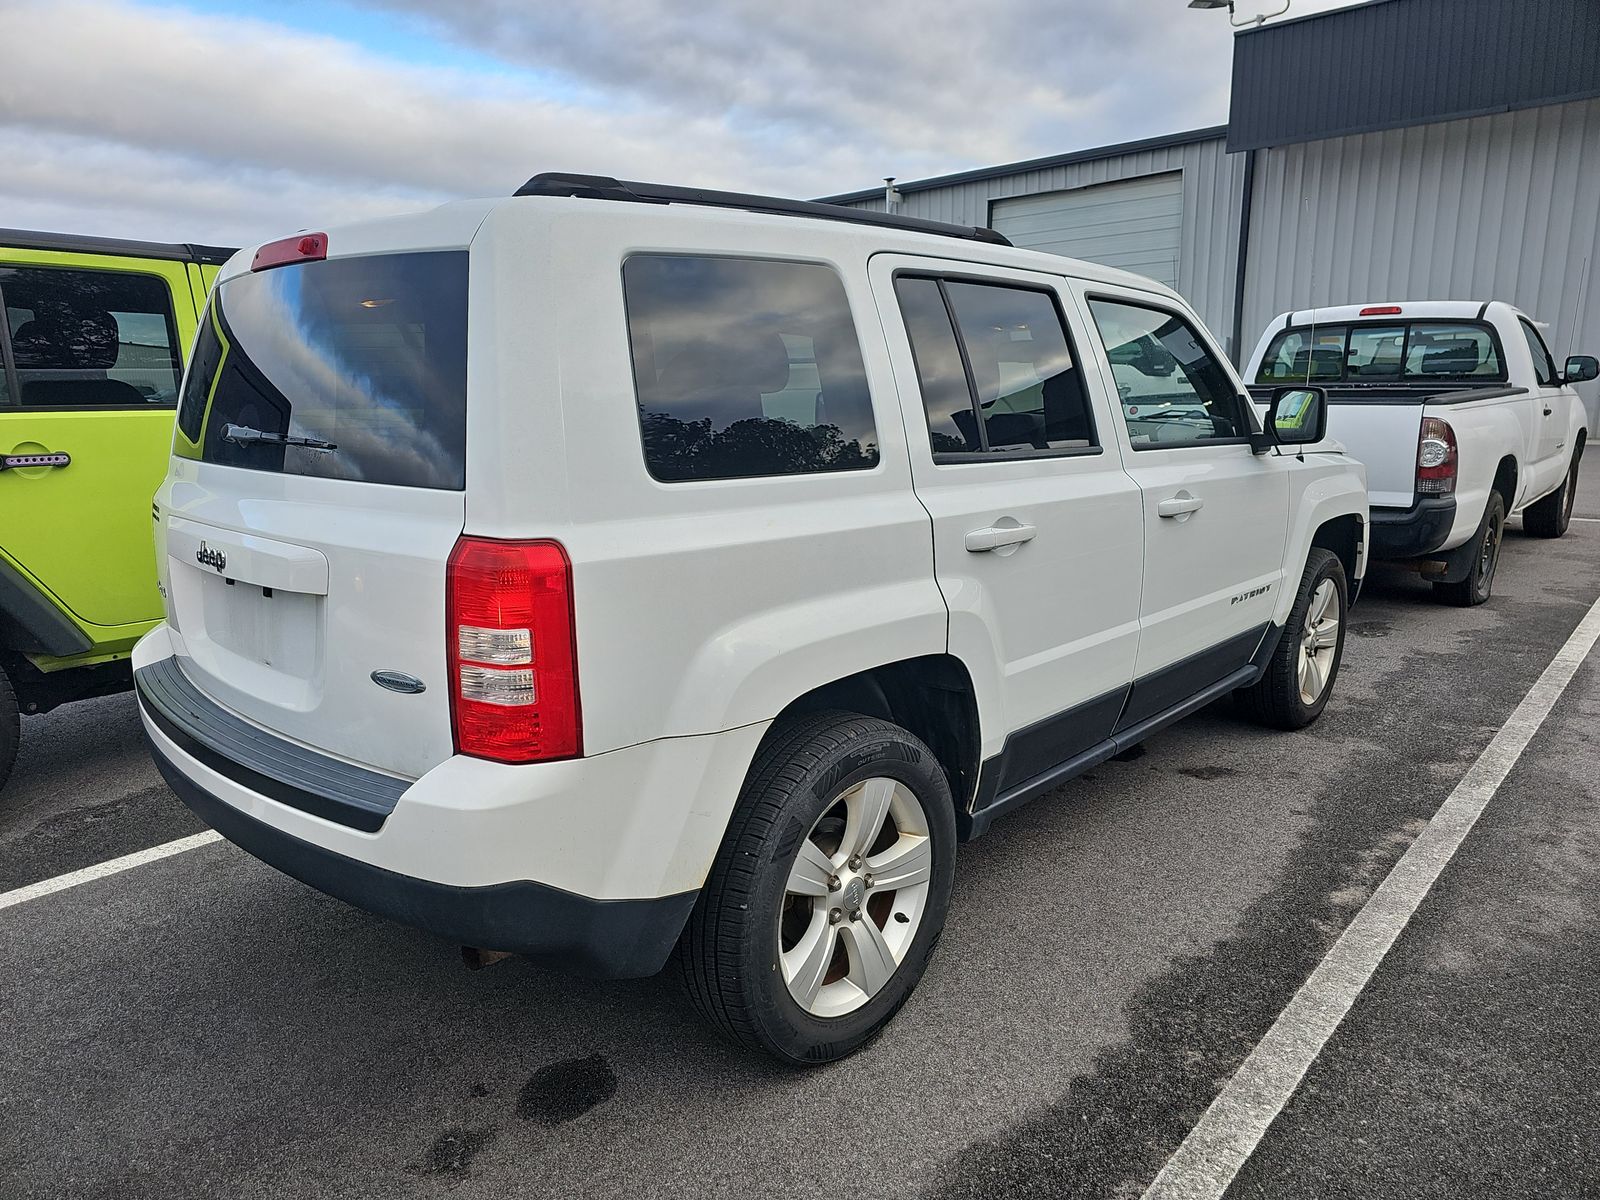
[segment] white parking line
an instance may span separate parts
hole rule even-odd
[[[1557,702],[1600,635],[1600,604],[1598,600],[1419,836],[1393,868],[1144,1193],[1142,1200],[1219,1200],[1298,1087],[1306,1073]]]
[[[203,832],[152,847],[0,894],[0,910],[132,869],[139,866],[220,841],[220,834],[208,830]]]
[[[1573,516],[1570,520],[1589,522],[1600,522],[1600,517],[1587,517]]]

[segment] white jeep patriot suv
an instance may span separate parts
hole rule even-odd
[[[294,237],[240,253],[221,272],[183,386],[169,474],[155,500],[165,620],[136,649],[137,694],[155,760],[178,794],[229,840],[317,889],[461,942],[616,977],[653,973],[676,953],[693,1002],[733,1039],[799,1064],[846,1056],[885,1026],[921,976],[947,916],[957,846],[1003,814],[1230,691],[1261,721],[1296,729],[1321,713],[1338,671],[1347,605],[1364,570],[1368,508],[1361,467],[1324,441],[1325,399],[1313,388],[1283,388],[1261,429],[1239,381],[1183,299],[1145,278],[1010,246],[991,231],[758,197],[545,174],[508,197]],[[1134,404],[1120,398],[1116,377],[1136,368],[1148,377]]]

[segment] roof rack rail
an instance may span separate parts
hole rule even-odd
[[[1008,246],[1012,244],[1005,236],[990,228],[969,226],[829,204],[749,194],[617,180],[611,177],[555,172],[534,175],[515,192],[514,196],[560,196],[661,204],[685,204],[825,219],[895,228]]]

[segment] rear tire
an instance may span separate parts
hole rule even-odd
[[[1503,540],[1506,512],[1505,503],[1498,492],[1491,492],[1480,526],[1472,543],[1474,549],[1471,569],[1465,579],[1453,582],[1437,582],[1432,585],[1435,599],[1450,606],[1467,607],[1483,604],[1490,598]]]
[[[1569,470],[1560,488],[1529,507],[1523,514],[1524,530],[1530,535],[1543,538],[1560,538],[1570,526],[1577,488],[1579,468],[1584,444],[1580,442],[1574,453]]]
[[[1255,722],[1279,729],[1294,730],[1308,726],[1321,714],[1331,694],[1342,657],[1348,601],[1348,587],[1342,561],[1328,549],[1312,547],[1295,600],[1278,643],[1259,682],[1234,693],[1240,709]]]
[[[0,664],[0,789],[3,789],[13,767],[20,744],[20,720],[19,707],[13,686],[4,666]]]
[[[943,768],[928,747],[904,729],[883,720],[839,712],[803,716],[771,735],[753,763],[717,857],[683,935],[677,957],[688,996],[704,1018],[727,1038],[798,1067],[843,1059],[875,1037],[907,1000],[937,945],[951,897],[956,839],[953,798]]]

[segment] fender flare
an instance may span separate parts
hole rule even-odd
[[[0,558],[0,631],[14,649],[63,657],[88,652],[94,643],[61,609],[51,597],[6,560]]]

